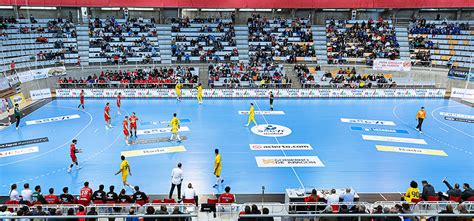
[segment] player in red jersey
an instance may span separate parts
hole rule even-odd
[[[80,189],[79,200],[82,201],[89,203],[91,199],[92,194],[92,190],[93,189],[89,188],[89,182],[85,182],[84,185],[84,187]]]
[[[59,197],[55,195],[54,194],[54,189],[52,188],[49,189],[49,194],[45,196],[44,197],[48,205],[49,204],[59,204],[60,200],[59,202]]]
[[[133,132],[135,132],[135,138],[137,138],[137,123],[138,119],[135,114],[135,112],[133,112],[129,119],[130,123],[130,131],[131,135],[129,136],[133,136]]]
[[[81,90],[80,95],[80,105],[79,103],[78,107],[79,109],[82,105],[82,109],[84,109],[84,90]]]
[[[121,115],[120,109],[121,107],[121,92],[119,92],[117,97],[116,100],[117,105],[118,109],[118,115]]]
[[[78,140],[74,139],[71,144],[70,147],[70,155],[72,162],[69,167],[68,172],[71,172],[74,165],[75,163],[77,171],[78,170],[82,168],[78,165],[77,156],[76,158],[76,153],[81,153],[82,151],[80,149],[76,148],[77,141]]]
[[[106,129],[108,129],[112,128],[111,122],[110,109],[110,103],[107,102],[104,110],[104,117],[106,124]]]
[[[125,119],[123,121],[123,132],[125,137],[125,141],[127,145],[131,145],[129,143],[129,135],[130,135],[129,131],[128,120],[128,116],[125,116]]]

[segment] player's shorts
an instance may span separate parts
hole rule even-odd
[[[111,118],[105,115],[104,116],[105,121],[109,121],[110,119]]]
[[[70,155],[72,162],[77,162],[77,158],[76,155]]]
[[[120,103],[119,103],[117,103],[117,107],[119,107],[120,109],[121,105]]]
[[[127,180],[127,178],[128,174],[123,174],[122,172],[122,182],[128,181]]]
[[[127,136],[129,135],[129,131],[127,130],[123,130],[124,135]]]
[[[216,176],[220,177],[221,169],[221,167],[220,167],[216,169],[215,174]]]
[[[81,105],[85,104],[84,103],[84,99],[81,99],[80,102]]]
[[[136,131],[137,127],[136,123],[134,124],[130,123],[132,124],[130,124],[130,129],[135,129]]]

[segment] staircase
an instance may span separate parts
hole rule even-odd
[[[249,47],[248,38],[249,34],[247,26],[235,26],[236,44],[239,54],[239,62],[248,63],[249,63]]]
[[[325,26],[321,25],[314,25],[312,31],[316,55],[318,64],[327,64],[328,59],[327,58],[327,49],[326,34],[326,30]]]
[[[77,34],[78,54],[80,57],[81,65],[84,66],[89,66],[89,44],[90,46],[89,38],[89,30],[87,22],[84,23],[86,24],[81,24],[76,27]]]
[[[156,28],[158,40],[158,43],[160,50],[161,63],[164,64],[171,64],[172,62],[171,40],[171,26],[169,25],[164,24],[162,25],[157,25]]]
[[[409,44],[407,27],[395,27],[396,37],[398,42],[400,46],[400,59],[405,60],[410,60],[410,53]]]

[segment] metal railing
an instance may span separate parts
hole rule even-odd
[[[56,83],[56,88],[74,88],[95,89],[174,89],[177,83],[129,83],[111,82],[106,83]],[[183,83],[181,88],[194,88],[198,83]]]
[[[221,83],[223,84],[210,83],[207,85],[211,88],[224,88],[229,89],[236,88],[234,89],[248,88],[259,89],[276,88],[287,89],[292,88],[292,83],[268,83],[262,84],[259,82],[247,82],[243,81],[245,82],[235,83]]]
[[[368,88],[375,89],[389,89],[404,88],[402,89],[411,88],[440,88],[441,84],[433,82],[424,82],[427,84],[421,84],[414,81],[412,83],[408,84],[406,82],[400,83],[401,84],[395,82],[395,84],[391,83],[381,83],[371,82],[371,87],[369,87],[367,82],[362,88],[361,88],[358,83],[353,84],[349,83],[346,84],[342,83],[329,83],[329,80],[324,82],[306,83],[302,83],[302,88],[327,88],[350,89],[370,89]]]

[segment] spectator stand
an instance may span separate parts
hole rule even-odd
[[[239,55],[235,33],[234,26],[231,19],[211,18],[196,18],[191,20],[188,18],[183,18],[181,19],[174,19],[171,24],[172,38],[171,42],[172,60],[175,62],[184,62],[188,63],[193,62],[202,62],[213,61],[217,62],[222,61],[239,61]]]
[[[136,88],[140,89],[159,88],[174,88],[177,82],[183,84],[183,88],[193,88],[199,81],[199,68],[195,67],[187,67],[177,66],[172,68],[162,67],[154,67],[156,68],[148,67],[143,69],[127,70],[106,70],[99,73],[80,78],[66,77],[59,79],[57,83],[58,88]]]
[[[135,18],[131,18],[127,20],[123,19],[108,18],[104,19],[97,18],[89,20],[90,39],[89,58],[89,62],[93,64],[124,64],[154,64],[161,62],[160,50],[158,44],[158,39],[155,24],[152,19]]]
[[[309,20],[298,18],[293,20],[277,18],[271,19],[255,14],[253,17],[248,19],[249,39],[249,51],[251,62],[263,62],[274,61],[294,63],[297,62],[316,62],[315,43],[314,45],[313,34]]]
[[[326,19],[328,64],[359,63],[365,63],[371,66],[373,59],[382,58],[396,59],[400,58],[399,45],[396,36],[395,30],[390,20],[386,21],[379,19],[375,22],[373,19],[367,20],[340,20]]]
[[[75,25],[67,20],[59,18],[57,19],[36,19],[19,19],[12,23],[5,23],[1,30],[0,40],[2,44],[0,47],[1,56],[0,65],[0,72],[10,71],[10,66],[14,61],[16,70],[20,69],[29,68],[35,69],[37,67],[51,66],[59,64],[76,64],[78,53],[77,46]]]
[[[432,66],[443,66],[467,69],[472,66],[470,57],[474,52],[474,31],[471,30],[472,21],[461,21],[437,20],[427,21],[422,18],[411,22],[408,28],[410,44],[414,44],[412,58],[415,57],[415,65],[421,62],[417,62],[419,57],[427,57],[429,58],[421,61],[429,61]]]
[[[286,74],[284,67],[282,64],[268,62],[263,64],[257,65],[255,63],[249,64],[239,63],[233,62],[235,63],[213,63],[209,64],[208,69],[209,79],[208,86],[212,88],[218,87],[233,88],[240,88],[244,87],[249,88],[291,88],[291,81]]]

